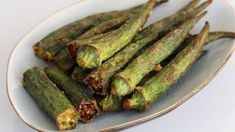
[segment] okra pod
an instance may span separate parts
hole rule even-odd
[[[217,31],[215,32],[210,32],[207,39],[206,40],[206,45],[217,40],[225,38],[235,38],[235,33],[233,32]],[[176,49],[173,53],[162,62],[160,63],[164,65],[167,64],[168,64],[169,61],[173,59],[171,58],[173,58],[183,49],[188,46],[193,39],[199,35],[196,35],[198,34],[194,35],[185,40],[185,42],[183,42],[181,46]]]
[[[126,13],[123,15],[117,18],[112,19],[104,22],[92,28],[80,36],[75,39],[77,40],[74,40],[68,44],[69,49],[69,53],[68,50],[66,48],[62,50],[55,56],[55,60],[58,64],[63,70],[67,71],[71,69],[75,66],[75,61],[70,58],[72,57],[76,57],[76,54],[78,49],[81,45],[85,43],[83,39],[89,39],[89,44],[91,40],[91,38],[89,38],[97,35],[102,34],[106,32],[110,32],[110,30],[114,30],[121,26],[125,21],[129,19],[132,14],[133,16],[133,12],[131,13]],[[155,5],[158,5],[166,1],[167,0],[161,0],[160,2]],[[105,35],[107,35],[106,33]],[[100,35],[102,36],[104,35]]]
[[[106,96],[99,104],[102,110],[102,111],[106,112],[110,112],[121,111],[123,109],[122,105],[122,101],[126,99],[125,98],[117,96],[110,94]],[[150,79],[158,73],[160,72],[158,71],[153,71],[151,72],[143,78],[139,84],[141,87],[144,84]],[[204,55],[204,53],[205,55],[207,51],[203,51],[203,52],[200,57]]]
[[[161,20],[150,25],[145,28],[135,36],[134,40],[138,40],[143,38],[147,36],[152,33],[157,33],[155,32],[161,33],[161,32],[170,30],[171,28],[181,22],[183,22],[190,18],[195,16],[211,4],[212,0],[208,0],[205,2],[201,4],[197,7],[194,8],[198,2],[198,0],[194,0],[192,1],[184,7],[175,13]]]
[[[105,62],[97,69],[88,74],[84,80],[84,82],[95,94],[106,95],[108,94],[108,89],[110,85],[110,78],[127,63],[137,52],[149,43],[150,43],[155,40],[158,36],[158,34],[150,34],[152,35],[148,36],[145,38],[134,43],[130,44],[125,48],[114,56]]]
[[[93,43],[88,43],[82,46],[78,51],[76,61],[79,66],[85,69],[93,69],[99,67],[103,61],[108,59],[109,58],[128,44],[139,30],[139,29],[143,27],[149,16],[155,4],[155,2],[160,2],[153,0],[149,0],[141,10],[130,18],[127,22],[114,32],[96,41],[91,42]]]
[[[117,111],[122,110],[122,106],[120,105],[122,102],[122,97],[115,96],[111,94],[109,95],[108,95],[99,103],[103,111]],[[225,38],[235,38],[235,33],[233,32],[228,32],[219,31],[215,32],[210,32],[206,40],[206,45],[217,40]],[[175,52],[160,63],[162,67],[164,67],[172,61],[178,53],[182,50],[187,46],[188,46],[193,39],[199,35],[193,35],[180,46]],[[152,71],[145,76],[138,85],[140,86],[144,85],[147,81],[158,73],[160,72],[155,70],[153,71]],[[204,49],[199,58],[199,59],[207,53]]]
[[[122,97],[111,95],[113,94],[110,94],[108,95],[99,103],[101,107],[102,111],[109,112],[118,111],[122,110]]]
[[[76,66],[76,60],[75,62],[76,53],[75,53],[79,47],[75,47],[76,41],[73,41],[69,43],[68,46],[63,49],[57,54],[54,57],[54,59],[57,65],[65,71],[69,71]],[[76,40],[82,42],[93,41],[105,35],[114,32],[112,31],[109,32],[104,34],[100,34],[88,39],[80,40]]]
[[[43,59],[47,61],[51,61],[56,54],[60,51],[65,48],[67,43],[75,39],[86,31],[95,26],[103,22],[111,19],[116,18],[127,13],[135,14],[135,13],[143,7],[143,5],[140,5],[127,10],[119,11],[114,11],[96,14],[86,17],[80,20],[78,20],[70,24],[66,25],[55,31],[51,33],[34,45],[33,48],[36,56]],[[160,0],[160,3],[164,3],[168,0]]]
[[[64,130],[68,130],[73,128],[77,125],[78,119],[78,117],[74,108],[71,104],[70,102],[64,95],[48,77],[42,69],[37,67],[33,67],[25,72],[23,75],[23,85],[26,90],[32,97],[40,107],[45,112],[56,121],[57,126],[59,130],[63,131]]]
[[[184,49],[178,54],[177,54],[176,58],[171,61],[161,72],[152,78],[147,82],[146,82],[144,86],[137,87],[131,98],[124,101],[122,106],[126,109],[131,109],[140,111],[144,110],[162,94],[171,86],[179,80],[188,70],[196,60],[197,60],[205,45],[209,30],[209,25],[207,22],[200,34],[191,42],[189,46],[188,46]]]
[[[137,36],[147,36],[153,33],[160,33],[165,32],[169,30],[178,23],[179,23],[186,20],[188,18],[195,15],[200,12],[207,7],[210,3],[210,1],[205,2],[199,6],[195,8],[194,7],[200,1],[196,0],[193,0],[176,13],[175,14],[168,17],[153,24],[149,26],[142,31],[145,31],[140,33],[136,36],[139,38],[141,38]],[[82,44],[80,43],[87,43],[85,42],[81,42],[77,41],[76,43],[74,42],[73,44],[69,45],[70,49],[70,54],[75,54],[76,51],[77,53],[78,46]],[[161,25],[169,25],[165,28]]]
[[[117,29],[119,27],[124,23],[130,18],[130,17],[132,15],[127,13],[117,18],[112,19],[104,22],[92,28],[77,38],[77,39],[82,40],[80,39],[85,39],[98,35],[102,33],[104,33],[108,31]]]
[[[59,88],[65,92],[65,93],[69,98],[76,109],[78,113],[79,120],[84,121],[82,122],[88,123],[92,121],[92,119],[100,113],[100,110],[95,99],[94,99],[92,95],[87,89],[85,86],[73,80],[69,76],[64,73],[64,71],[59,68],[55,67],[48,67],[44,69],[46,70],[45,71],[48,76]]]
[[[64,71],[68,71],[73,68],[76,64],[74,57],[75,57],[77,50],[79,47],[79,45],[76,45],[78,40],[78,42],[85,41],[82,39],[86,39],[89,38],[89,40],[94,39],[94,35],[96,40],[96,37],[99,37],[104,34],[103,33],[107,32],[111,32],[111,30],[114,30],[123,23],[130,17],[130,14],[126,14],[122,16],[121,17],[109,20],[102,23],[89,30],[80,36],[75,40],[74,40],[67,45],[69,46],[63,49],[56,55],[55,56],[55,61]],[[100,36],[95,36],[98,35]]]
[[[73,70],[73,71],[71,75],[72,78],[77,81],[82,83],[85,78],[91,71],[89,70],[85,70],[81,68],[78,66],[76,66]]]
[[[84,81],[96,94],[100,94],[105,95],[107,94],[107,88],[109,85],[110,77],[112,77],[116,71],[120,69],[124,64],[126,64],[129,59],[141,48],[147,44],[147,43],[140,44],[136,43],[135,43],[128,45],[125,49],[113,57],[109,60],[102,64],[101,67],[89,74],[88,75]],[[196,11],[192,13],[191,13],[193,9],[195,5],[200,1],[197,0],[195,0],[191,2],[179,11],[180,15],[188,11],[187,10],[191,11],[189,14],[183,14],[186,16],[194,15],[206,7],[205,5],[208,5],[208,2],[204,3],[200,6],[195,9]],[[171,19],[164,19],[161,21],[157,23],[163,23],[165,24],[172,21]],[[164,29],[163,27],[161,30],[161,32],[165,32],[174,26],[175,25],[169,25],[168,28]],[[155,34],[153,32],[149,32],[150,34],[150,38],[146,37],[147,39],[151,38],[153,41],[153,39],[151,36],[151,34]],[[157,33],[155,33],[156,39],[159,32],[157,30]],[[181,17],[183,18],[182,21],[187,17]],[[142,42],[146,41],[145,40],[145,38],[143,41],[139,41]],[[148,29],[149,29],[149,27],[145,28]],[[149,26],[152,27],[152,25]],[[135,48],[132,47],[135,46]]]
[[[142,53],[142,54],[135,59],[122,71],[115,75],[113,80],[112,82],[111,91],[113,95],[122,96],[124,96],[130,93],[134,90],[136,85],[142,80],[142,78],[150,72],[154,70],[154,67],[166,58],[179,47],[186,37],[187,37],[188,33],[194,26],[206,13],[206,12],[202,13],[202,14],[187,21],[169,33]]]
[[[67,47],[65,48],[58,53],[55,57],[55,61],[58,66],[65,71],[68,71],[73,68],[76,64],[76,61],[75,63],[74,59],[70,53],[69,55],[69,50]]]

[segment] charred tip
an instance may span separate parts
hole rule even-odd
[[[126,110],[130,110],[131,108],[131,100],[129,99],[127,99],[123,101],[123,108]]]
[[[205,27],[203,28],[209,29],[210,28],[210,24],[207,20],[205,23]]]
[[[211,4],[213,1],[214,0],[207,0],[207,2]]]
[[[48,62],[48,63],[52,61],[52,54],[50,52],[46,51],[38,45],[40,44],[38,43],[34,45],[33,48],[34,51],[36,56],[43,59],[47,62]]]
[[[103,86],[100,81],[96,79],[96,77],[91,74],[89,75],[83,80],[84,84],[85,84],[90,88],[93,93],[100,95],[106,95],[107,94],[106,91],[105,91]]]
[[[76,45],[76,41],[74,41],[70,42],[67,46],[67,47],[69,51],[69,53],[72,58],[76,58],[78,48],[80,48]]]
[[[90,100],[82,101],[80,104],[77,110],[78,111],[78,115],[80,120],[86,123],[90,123],[94,118],[95,117],[99,115],[101,111],[95,99],[88,99]]]
[[[206,21],[204,26],[201,32],[201,33],[208,32],[209,32],[210,26],[209,22],[207,21]]]
[[[214,1],[212,0],[207,0],[200,5],[209,5]]]

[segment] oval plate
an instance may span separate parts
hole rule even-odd
[[[28,33],[15,47],[9,59],[7,75],[7,89],[9,98],[15,111],[26,124],[35,129],[41,131],[51,131],[56,130],[55,124],[35,103],[32,99],[22,87],[22,73],[33,66],[45,66],[46,64],[36,57],[35,57],[31,46],[49,33],[64,25],[76,20],[95,13],[108,11],[118,9],[124,9],[146,2],[145,0],[98,0],[94,1],[90,0],[85,1],[82,1],[74,5],[59,12],[45,20]],[[102,113],[94,122],[87,124],[80,123],[75,130],[82,131],[102,131],[115,130],[146,121],[156,117],[158,117],[172,110],[187,100],[199,91],[211,80],[227,61],[232,53],[233,49],[234,41],[230,39],[225,39],[213,43],[206,48],[209,52],[198,61],[182,79],[169,90],[145,112],[140,113],[128,111],[129,112]],[[235,13],[231,7],[223,0],[214,0],[214,2],[208,9],[209,13],[204,19],[200,21],[192,31],[192,33],[197,33],[201,28],[207,19],[211,24],[212,30],[235,31]],[[151,23],[160,19],[173,13],[190,1],[191,0],[171,0],[171,1],[156,8],[153,13],[148,22]]]

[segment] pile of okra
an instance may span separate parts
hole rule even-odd
[[[25,89],[32,97],[43,111],[45,111],[56,123],[58,130],[67,130],[75,128],[79,120],[88,124],[102,112],[129,110],[144,111],[168,89],[180,79],[190,68],[193,64],[209,51],[204,50],[205,46],[214,41],[225,38],[235,38],[235,33],[222,31],[210,32],[210,23],[206,21],[204,26],[199,33],[194,35],[190,34],[190,30],[208,13],[204,10],[212,3],[212,0],[206,0],[202,3],[198,0],[192,0],[182,8],[173,14],[151,24],[146,26],[145,24],[153,9],[162,4],[167,2],[167,0],[150,0],[141,5],[124,10],[119,10],[91,15],[67,25],[51,33],[34,45],[33,48],[35,55],[48,63],[54,63],[58,65],[44,68],[34,67],[26,71],[23,75],[23,85]]]

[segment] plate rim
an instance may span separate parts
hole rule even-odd
[[[104,132],[117,130],[139,124],[164,115],[173,110],[188,100],[199,92],[204,89],[206,85],[214,79],[219,72],[223,69],[225,65],[231,57],[233,53],[235,50],[235,42],[233,42],[233,45],[226,57],[223,61],[223,63],[219,66],[216,69],[204,82],[200,84],[191,92],[175,103],[164,109],[158,112],[148,116],[138,119],[110,127],[105,128],[97,131],[101,132]],[[47,130],[39,128],[31,124],[25,120],[24,119],[19,113],[15,107],[9,93],[9,88],[8,84],[9,80],[8,78],[10,61],[13,53],[21,41],[33,30],[39,26],[50,18],[55,15],[63,12],[67,10],[65,9],[71,8],[76,5],[86,1],[89,1],[87,0],[80,0],[78,1],[73,3],[52,13],[40,21],[27,31],[16,43],[10,52],[10,55],[8,56],[6,74],[6,86],[7,96],[10,103],[13,109],[20,119],[27,125],[31,128],[37,131],[43,131],[41,132],[47,131]],[[225,0],[226,5],[228,5],[235,14],[235,8],[232,7],[230,3],[229,4],[227,0]]]

